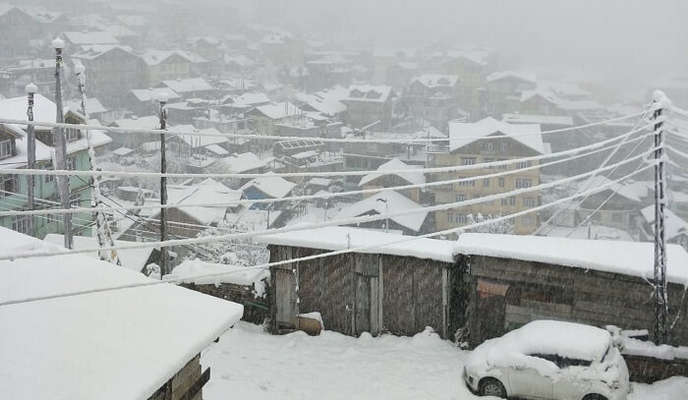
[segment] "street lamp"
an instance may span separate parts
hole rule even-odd
[[[36,156],[35,145],[35,134],[34,125],[28,123],[27,128],[27,169],[34,169]],[[28,106],[27,107],[27,113],[28,121],[34,121],[34,115],[33,111],[34,105],[34,96],[38,89],[36,85],[31,82],[25,86],[25,91],[27,95]],[[33,175],[27,175],[27,182],[28,186],[27,191],[28,209],[33,211],[35,206],[34,201],[34,182],[35,180]],[[28,223],[28,230],[31,235],[35,237],[34,224],[34,217],[30,216]]]

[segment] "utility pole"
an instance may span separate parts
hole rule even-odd
[[[98,243],[99,253],[100,260],[111,262],[117,265],[122,265],[115,250],[112,250],[108,253],[102,250],[107,243],[113,248],[114,242],[111,233],[104,211],[100,210],[93,213],[93,217],[95,224],[95,232]],[[78,82],[78,87],[81,98],[80,104],[81,112],[87,123],[89,117],[87,109],[87,99],[85,87],[85,67],[81,64],[77,64],[74,71]],[[90,178],[92,190],[91,193],[91,206],[94,208],[101,207],[102,203],[102,197],[100,189],[100,176],[94,176]],[[96,156],[93,145],[90,140],[91,135],[89,129],[85,131],[85,136],[88,148],[88,153],[91,172],[97,172],[96,163]]]
[[[56,114],[56,123],[63,123],[64,119],[62,102],[61,81],[61,75],[63,59],[62,52],[65,44],[62,38],[58,37],[51,41],[56,53],[55,76],[55,92]],[[54,145],[56,152],[55,168],[59,170],[65,170],[67,165],[67,149],[65,133],[63,128],[56,127],[54,133]],[[71,207],[70,200],[70,181],[68,176],[58,176],[57,179],[61,208],[68,209]],[[67,213],[63,215],[64,227],[64,248],[72,249],[73,245],[72,230],[72,215]]]
[[[35,134],[34,125],[29,124],[27,127],[27,169],[35,169],[36,152],[35,145]],[[27,112],[28,121],[34,121],[33,106],[34,108],[34,95],[38,90],[36,84],[30,83],[25,86],[25,91],[27,95],[27,99],[28,103]],[[28,210],[35,210],[34,195],[34,186],[35,180],[33,175],[27,175],[27,188]],[[30,216],[28,222],[28,226],[30,234],[36,237],[37,234],[35,230],[34,221],[34,216]]]
[[[654,332],[654,339],[656,344],[668,343],[668,305],[666,271],[667,262],[665,235],[665,207],[666,203],[665,186],[665,178],[663,124],[663,109],[667,104],[668,100],[663,92],[656,90],[653,96],[653,102],[654,110],[653,114],[654,128],[654,158],[657,163],[654,167],[655,209],[654,234],[654,294],[656,318]]]
[[[159,103],[159,113],[161,134],[160,135],[161,170],[161,174],[165,174],[167,170],[166,157],[166,139],[165,134],[167,118],[166,104],[167,100],[167,96],[161,92],[158,99]],[[167,241],[167,207],[162,207],[160,214],[160,241]],[[169,272],[168,268],[169,252],[168,247],[161,247],[161,280]],[[162,206],[167,205],[167,178],[163,175],[160,179],[160,202]]]

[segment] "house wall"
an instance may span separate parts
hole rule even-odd
[[[476,164],[493,161],[511,159],[535,155],[534,151],[509,138],[501,140],[479,140],[452,152],[430,154],[428,160],[429,167],[440,167],[462,165],[471,162]],[[471,199],[515,190],[518,179],[529,179],[531,186],[540,185],[540,169],[536,168],[513,174],[448,185],[434,186],[427,189],[434,194],[436,205]],[[540,204],[540,194],[538,190],[504,199],[445,210],[435,212],[436,230],[444,230],[465,225],[467,215],[480,213],[485,216],[497,216],[514,213]],[[517,163],[508,166],[431,174],[430,181],[451,180],[489,174],[507,170],[512,170],[525,167]],[[514,234],[530,234],[538,227],[538,215],[534,213],[514,218]],[[493,151],[482,149],[482,143],[493,144]],[[538,165],[538,161],[529,161],[528,166]]]
[[[538,319],[554,319],[588,324],[596,326],[615,325],[624,329],[647,329],[653,333],[655,317],[652,288],[648,282],[640,278],[630,276],[536,262],[483,256],[465,256],[458,267],[465,271],[463,289],[454,295],[464,299],[466,340],[471,348],[490,338],[499,336],[528,322]],[[671,331],[670,345],[688,345],[688,304],[684,286],[669,282],[670,319],[675,322]],[[499,294],[493,288],[502,290]]]
[[[364,330],[374,335],[384,332],[390,332],[397,335],[413,335],[424,330],[427,325],[443,336],[447,331],[448,299],[447,288],[448,274],[451,264],[431,260],[386,255],[351,253],[272,267],[271,304],[273,331],[280,332],[296,327],[296,314],[317,311],[321,313],[325,329],[334,330],[348,335],[359,336]],[[326,251],[313,249],[270,245],[270,262],[323,253]],[[295,269],[298,275],[299,288],[297,300]]]
[[[200,354],[198,354],[192,359],[167,382],[152,395],[147,400],[202,400],[202,392],[201,388],[209,379],[209,369],[202,374],[200,362]]]

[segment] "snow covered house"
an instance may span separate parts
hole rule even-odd
[[[615,325],[624,329],[646,329],[652,333],[655,321],[655,306],[650,281],[653,277],[654,244],[647,242],[632,242],[601,240],[588,240],[534,236],[468,233],[461,235],[454,248],[456,259],[453,274],[460,285],[453,288],[451,310],[462,319],[453,323],[461,328],[462,340],[473,346],[536,319],[552,319],[590,324],[596,326]],[[671,330],[671,345],[688,345],[688,306],[686,293],[688,282],[688,254],[681,246],[669,244],[667,248],[667,271],[670,314],[675,321]]]
[[[145,143],[151,142],[159,140],[158,136],[154,134],[115,132],[108,132],[112,139],[112,147],[115,148],[125,147],[133,149],[139,148]],[[155,114],[142,117],[137,117],[118,119],[107,126],[128,129],[140,129],[149,130],[160,129],[160,120]]]
[[[217,90],[208,83],[204,78],[199,77],[191,78],[169,80],[163,80],[156,88],[169,88],[183,98],[213,98],[216,94]]]
[[[379,125],[375,128],[387,130],[391,127],[393,108],[393,98],[394,92],[390,86],[382,85],[354,85],[349,88],[348,96],[340,100],[346,105],[347,109],[346,118],[346,123],[352,127],[358,129],[379,121]]]
[[[251,152],[246,152],[239,154],[234,154],[230,156],[219,159],[214,167],[219,171],[226,173],[237,174],[260,174],[266,172],[267,166],[268,165],[267,161],[261,159]],[[224,181],[231,187],[239,187],[250,180],[250,178],[241,178],[234,177],[228,178]]]
[[[379,188],[386,188],[390,189],[395,186],[418,185],[426,183],[425,175],[421,172],[411,172],[410,169],[417,169],[417,166],[409,166],[397,158],[394,158],[378,167],[376,172],[368,174],[362,177],[358,184],[363,190]],[[420,204],[422,188],[401,189],[397,192]],[[364,197],[369,197],[373,194],[367,193]],[[402,170],[408,170],[405,172],[399,172]],[[383,171],[390,171],[386,173]]]
[[[271,262],[345,249],[349,247],[378,246],[359,253],[342,254],[320,259],[272,267],[270,294],[272,330],[279,333],[298,328],[297,314],[320,311],[325,329],[333,330],[348,335],[358,336],[363,332],[370,332],[373,336],[387,331],[397,335],[413,335],[430,326],[443,337],[447,337],[449,317],[449,271],[452,266],[452,242],[421,238],[408,243],[394,243],[403,236],[383,232],[341,227],[330,227],[304,231],[267,235],[257,240],[268,245]],[[295,268],[298,273],[298,292],[295,274]]]
[[[158,115],[159,109],[159,98],[164,97],[168,103],[175,103],[180,101],[183,99],[176,93],[168,88],[147,88],[143,89],[131,89],[127,101],[127,109],[139,116],[151,116]]]
[[[3,303],[45,297],[49,298],[15,304],[4,304],[0,309],[0,320],[5,328],[0,331],[0,350],[3,360],[0,370],[0,384],[4,397],[14,399],[66,398],[77,399],[130,399],[177,400],[188,394],[190,399],[201,399],[201,390],[210,378],[211,369],[201,370],[200,353],[239,320],[243,312],[241,305],[168,284],[151,285],[154,281],[136,272],[81,255],[58,255],[1,262],[0,297]],[[0,240],[3,244],[4,255],[32,252],[63,252],[63,248],[0,227]],[[124,285],[140,286],[51,299],[63,294]]]
[[[428,167],[445,167],[457,165],[477,165],[483,163],[540,155],[549,152],[548,146],[543,143],[540,124],[511,124],[488,117],[473,123],[454,121],[450,123],[449,136],[449,145],[442,148],[436,148],[429,156]],[[540,168],[533,168],[518,173],[495,178],[487,178],[440,186],[432,186],[429,190],[434,196],[436,204],[452,203],[494,194],[540,185]],[[443,230],[464,225],[471,216],[497,216],[520,211],[538,206],[540,201],[540,194],[537,190],[497,200],[435,212],[436,230]],[[455,172],[443,172],[431,174],[430,181],[452,180],[490,174],[499,170],[534,167],[538,161],[529,161],[498,167],[487,167]],[[532,233],[538,226],[538,216],[533,213],[515,218],[513,225],[514,232],[520,234]]]
[[[190,238],[195,237],[202,231],[210,227],[214,227],[224,220],[230,212],[236,211],[240,207],[236,203],[241,197],[241,191],[231,189],[217,181],[209,178],[199,183],[191,185],[167,185],[168,205],[172,206],[167,210],[168,234],[176,238]],[[137,241],[143,238],[157,238],[160,234],[160,209],[150,209],[145,211],[146,215],[137,215],[133,218],[134,222],[119,238],[124,240]],[[145,199],[145,204],[160,204],[160,200],[156,198]],[[217,204],[210,206],[200,206],[195,204]]]
[[[576,210],[575,225],[587,219],[594,224],[606,226],[628,231],[634,237],[638,237],[643,230],[643,218],[640,211],[644,203],[643,199],[647,197],[649,187],[646,182],[641,182],[637,185],[627,185],[620,183],[614,183],[604,176],[597,175],[582,183],[578,190],[587,190],[604,185],[610,184],[607,189],[591,195],[586,198]]]
[[[384,219],[354,224],[353,226],[375,229],[380,230],[382,229],[401,232],[407,235],[416,235],[433,231],[433,223],[432,214],[427,211],[422,211],[423,207],[407,197],[392,190],[387,189],[361,200],[342,209],[336,214],[335,219],[339,220],[370,215],[380,215],[388,213],[396,213],[406,211],[411,211],[411,214],[391,216]]]
[[[500,71],[489,74],[486,78],[486,82],[488,101],[488,108],[492,115],[499,115],[506,112],[511,112],[520,109],[519,105],[521,96],[525,91],[536,89],[536,78],[534,74],[512,71]]]
[[[435,74],[423,74],[413,78],[405,92],[402,99],[412,116],[426,120],[439,129],[444,131],[447,127],[448,121],[457,117],[458,101],[464,95],[460,92],[463,87],[459,82],[459,78],[457,75]]]
[[[688,251],[688,223],[668,208],[664,209],[665,217],[665,224],[664,228],[665,238],[668,243],[674,243],[679,245]],[[647,240],[654,240],[654,233],[653,229],[655,218],[655,205],[651,205],[640,210],[645,222],[645,231]]]
[[[0,124],[0,168],[26,168],[28,160],[27,156],[27,134],[25,125]],[[28,187],[28,180],[15,175],[0,175],[0,208],[7,210],[21,210],[27,207],[26,199]],[[41,237],[50,232],[63,232],[62,222],[56,218],[45,216],[37,216],[33,218],[34,232],[29,232],[31,217],[27,216],[0,217],[0,225],[25,233],[32,234]],[[67,144],[67,169],[86,170],[90,169],[87,140],[83,132],[77,129],[65,129]],[[55,150],[54,135],[51,128],[37,125],[35,129],[36,141],[36,168],[45,169],[52,169]],[[37,204],[52,205],[59,200],[55,176],[46,176],[34,179],[34,192]],[[0,118],[20,120],[26,119],[27,97],[22,96],[0,100]],[[56,121],[56,104],[40,94],[35,94],[34,120],[52,122]],[[70,177],[70,195],[72,204],[89,204],[90,196],[89,183],[78,177]],[[96,151],[102,151],[111,141],[110,137],[100,131],[92,130],[90,134],[90,142]],[[82,116],[68,109],[64,114],[65,122],[69,124],[85,124]],[[77,223],[73,225],[79,233],[89,227]],[[91,221],[91,216],[79,213],[75,218]]]
[[[243,193],[244,198],[253,200],[262,199],[279,199],[290,196],[296,184],[281,177],[275,175],[270,172],[266,176],[255,178],[249,181],[240,188]],[[264,203],[254,203],[250,208],[257,209],[265,209],[269,207],[276,209],[282,208],[282,203]]]

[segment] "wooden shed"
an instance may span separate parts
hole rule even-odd
[[[363,252],[343,254],[271,267],[271,308],[272,330],[278,333],[297,328],[297,314],[320,311],[326,329],[357,336],[366,331],[376,335],[385,331],[398,335],[414,335],[429,326],[444,337],[449,328],[449,276],[452,265],[452,242],[429,239],[420,239],[404,243],[392,243],[403,239],[401,235],[344,227],[332,227],[300,232],[295,232],[265,236],[260,240],[268,244],[271,262],[307,256],[352,247],[378,246]]]
[[[646,329],[652,333],[656,316],[652,282],[654,243],[598,240],[586,240],[546,237],[471,233],[462,235],[455,247],[457,258],[453,269],[452,306],[455,318],[452,322],[457,338],[472,347],[490,338],[497,337],[534,319],[552,319],[590,324],[595,326],[616,325],[625,329]],[[687,253],[679,245],[667,244],[668,266],[669,323],[671,327],[670,344],[687,345],[688,304],[687,299]]]

